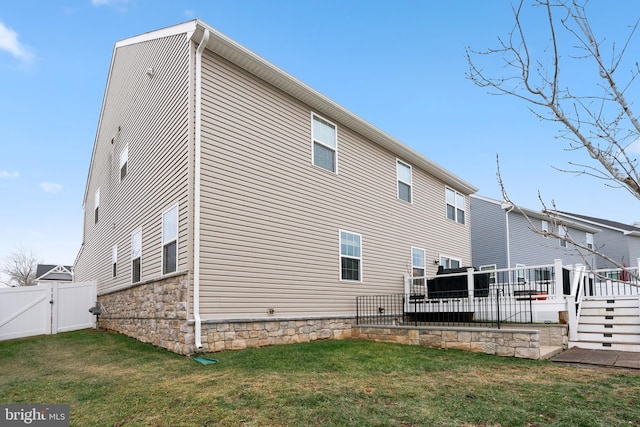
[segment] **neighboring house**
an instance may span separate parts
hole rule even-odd
[[[71,266],[41,264],[37,264],[36,273],[36,278],[35,280],[36,284],[52,283],[53,282],[62,283],[73,282],[73,267]]]
[[[595,242],[595,249],[620,264],[632,267],[638,267],[637,262],[640,257],[640,226],[637,224],[630,225],[614,221],[582,215],[566,212],[558,212],[560,217],[600,229]],[[595,268],[599,269],[618,268],[618,266],[603,258],[595,256]]]
[[[434,275],[439,264],[472,264],[468,197],[476,188],[197,19],[189,22],[120,41],[114,49],[84,196],[83,242],[74,266],[76,281],[97,280],[101,312],[100,325],[183,354],[348,336],[355,315],[357,295],[402,294],[405,274]]]
[[[566,232],[576,243],[593,246],[596,233],[600,232],[600,228],[567,218],[561,225],[554,225],[543,212],[518,207],[493,199],[475,195],[470,197],[472,251],[473,265],[484,270],[553,264],[554,259],[561,259],[564,265],[594,261],[588,254],[578,252],[576,247],[559,238],[547,237],[535,232],[533,228],[562,234]]]

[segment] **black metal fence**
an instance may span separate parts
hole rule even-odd
[[[499,327],[503,323],[533,323],[532,301],[545,297],[536,293],[535,289],[525,292],[507,293],[498,286],[493,285],[474,291],[432,291],[419,293],[361,296],[356,299],[356,321],[358,325],[416,325],[465,326]]]

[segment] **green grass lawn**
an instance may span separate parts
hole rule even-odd
[[[556,365],[550,362],[497,357],[452,350],[444,350],[358,340],[322,341],[211,354],[220,363],[202,366],[191,359],[146,345],[121,335],[90,330],[0,342],[0,403],[71,404],[71,425],[79,426],[525,426],[640,426],[640,372],[605,369],[587,369]]]

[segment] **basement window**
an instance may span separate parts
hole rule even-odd
[[[162,219],[162,274],[168,274],[177,271],[177,251],[178,229],[178,206],[175,205],[163,214]]]

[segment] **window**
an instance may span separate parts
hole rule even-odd
[[[445,269],[449,269],[460,268],[461,262],[460,260],[452,258],[441,256],[440,259],[440,266]]]
[[[589,249],[593,249],[594,247],[594,235],[591,233],[586,233],[586,247]]]
[[[406,164],[399,160],[397,160],[397,178],[398,184],[397,197],[400,199],[412,203],[412,170],[411,166]]]
[[[541,225],[541,231],[548,233],[549,231],[549,225],[548,221],[542,220]],[[545,237],[547,237],[546,235]]]
[[[114,245],[112,248],[112,276],[114,279],[117,275],[117,245]]]
[[[413,247],[411,248],[412,258],[412,273],[413,277],[420,277],[422,279],[414,280],[413,285],[424,286],[424,276],[426,275],[425,264],[425,250],[421,248]]]
[[[524,268],[527,266],[524,264],[520,264],[516,263],[515,266],[517,270],[516,273],[517,283],[521,284],[525,283],[525,272]]]
[[[127,173],[128,155],[128,145],[126,145],[122,152],[120,154],[120,159],[119,163],[120,171],[120,181],[122,181],[125,177]]]
[[[559,246],[562,247],[566,248],[567,246],[567,240],[566,242],[567,234],[567,230],[563,225],[559,225],[558,228],[559,242]]]
[[[140,282],[141,278],[141,258],[142,242],[142,238],[141,229],[132,233],[131,238],[131,248],[132,270],[132,283]]]
[[[100,189],[98,188],[99,189],[95,192],[94,199],[94,223],[97,224],[99,216],[99,212],[100,194]]]
[[[178,226],[178,206],[176,205],[164,213],[162,219],[162,274],[167,274],[177,271],[177,248]]]
[[[496,263],[491,265],[486,265],[478,267],[480,271],[489,271],[489,283],[491,284],[495,284],[496,282],[496,273],[495,271],[497,267]]]
[[[449,188],[446,188],[447,218],[457,222],[461,224],[465,224],[465,196]]]
[[[313,146],[312,157],[312,161],[314,165],[335,173],[337,169],[337,139],[336,126],[325,120],[315,115],[312,115],[312,140]]]
[[[341,274],[341,280],[361,281],[362,277],[361,264],[362,259],[361,250],[361,235],[344,231],[340,231],[340,252]]]

